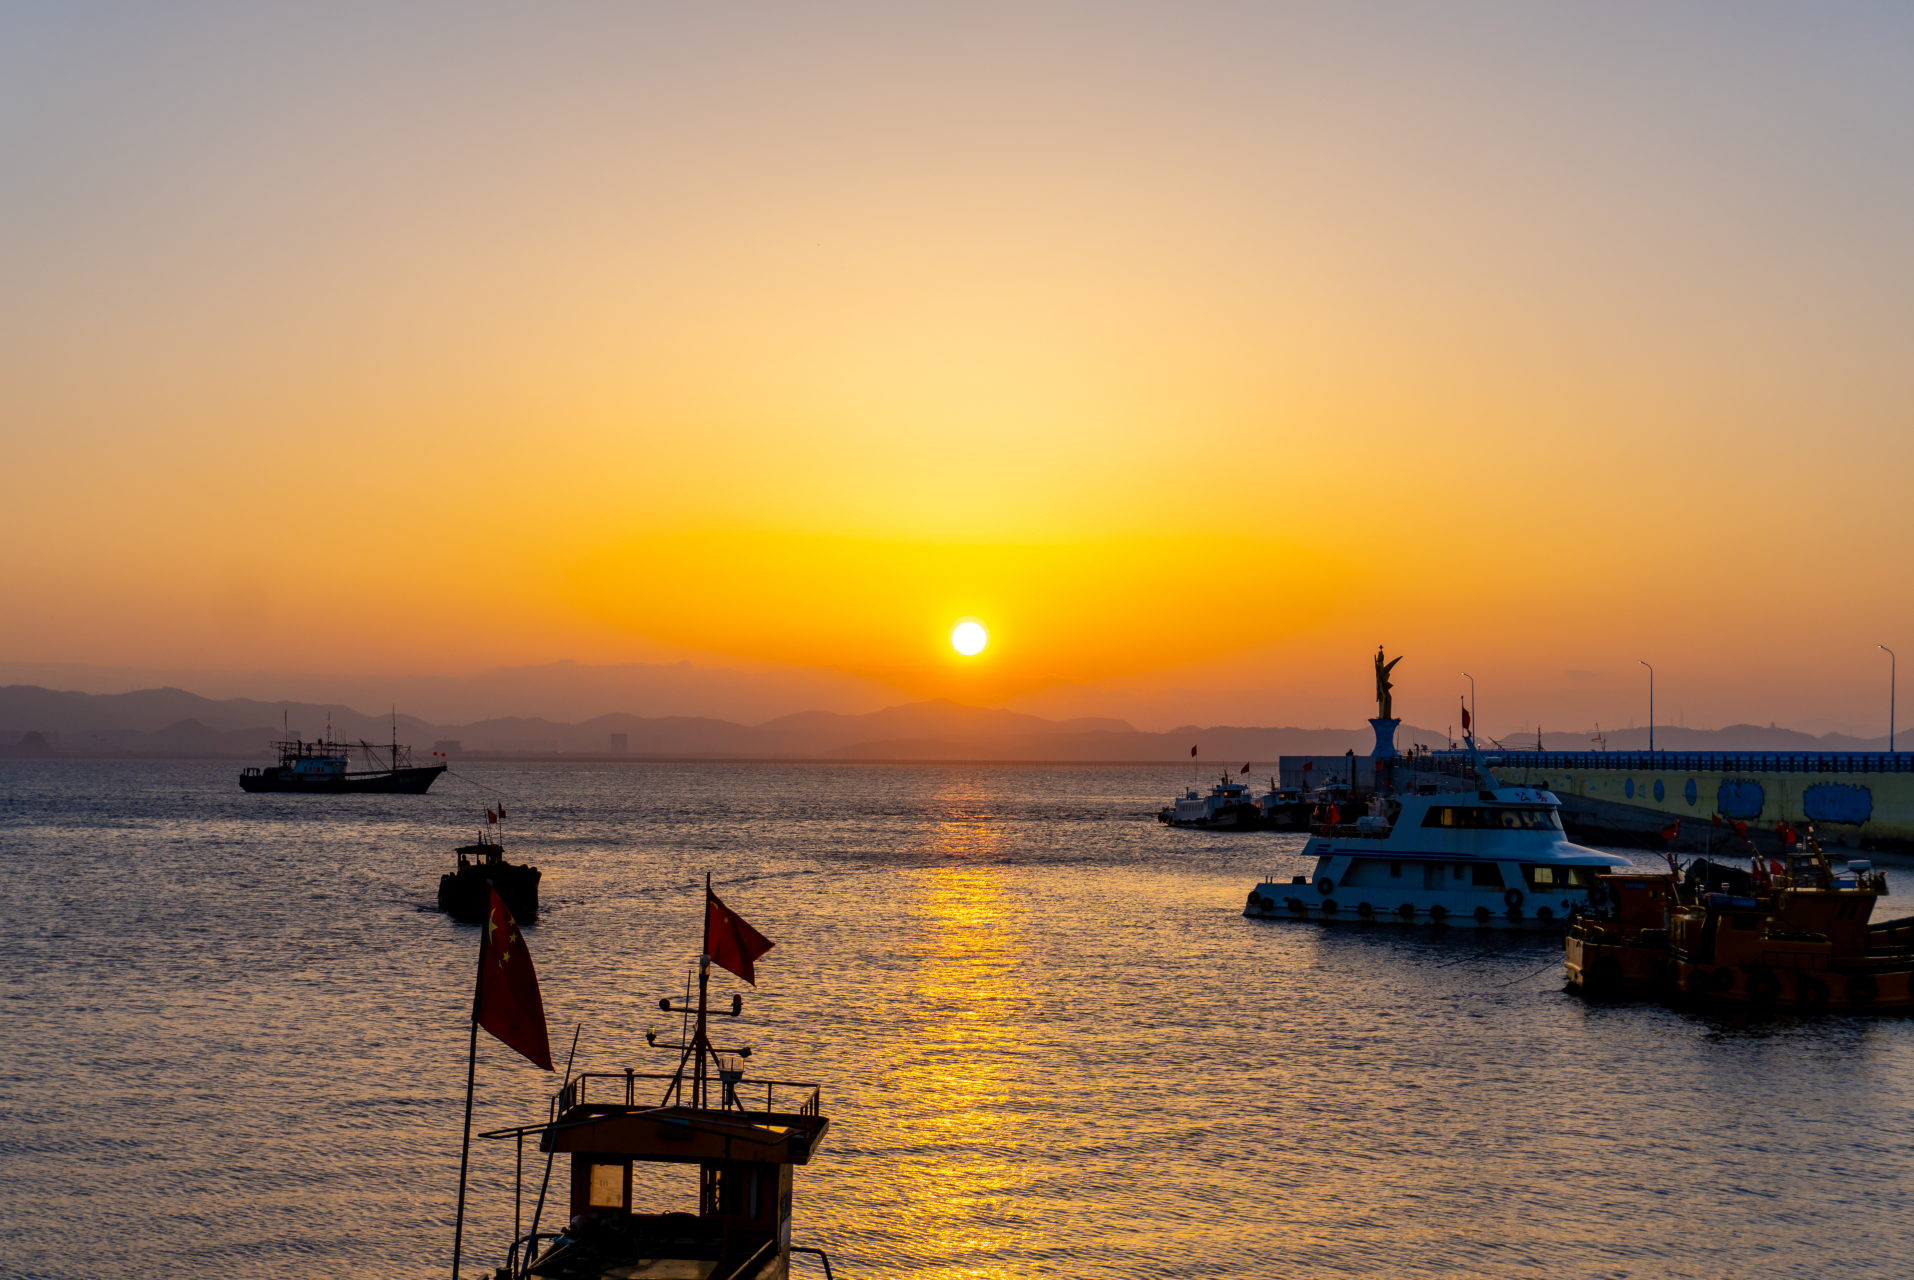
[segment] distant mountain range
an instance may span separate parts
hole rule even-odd
[[[1186,726],[1163,733],[1141,733],[1122,720],[1095,718],[1057,720],[939,700],[914,703],[856,715],[810,710],[751,725],[704,717],[604,715],[571,725],[538,718],[507,717],[457,725],[435,724],[405,715],[396,716],[396,736],[424,756],[439,742],[457,742],[457,755],[612,756],[613,734],[623,734],[630,758],[788,758],[793,759],[1186,761],[1195,745],[1204,764],[1273,760],[1281,754],[1340,754],[1349,749],[1367,752],[1374,736],[1367,730]],[[395,732],[395,720],[340,705],[206,698],[172,687],[98,696],[17,684],[0,689],[0,750],[15,754],[263,759],[282,734],[382,743]],[[1404,729],[1403,742],[1431,737],[1422,730]]]
[[[752,725],[705,717],[608,714],[571,724],[521,716],[439,725],[406,715],[396,716],[396,736],[424,759],[439,742],[456,742],[456,756],[542,756],[672,758],[1184,762],[1195,745],[1205,766],[1274,760],[1283,755],[1367,754],[1374,741],[1369,728],[1316,729],[1189,725],[1162,732],[1141,732],[1122,720],[1097,718],[1059,720],[938,700],[899,705],[862,714],[804,711]],[[0,687],[0,752],[9,755],[262,759],[283,733],[311,739],[326,733],[342,741],[388,742],[395,730],[394,717],[365,714],[347,706],[238,698],[215,700],[172,687],[103,695],[56,691],[33,685]],[[1887,742],[1742,725],[1712,731],[1657,726],[1656,747],[1677,750],[1881,750]],[[1610,732],[1610,750],[1645,749],[1647,729]],[[1549,750],[1587,750],[1583,734],[1547,734],[1542,741]],[[1441,732],[1404,725],[1397,744],[1445,742]],[[625,736],[625,752],[613,752],[613,734]],[[1532,740],[1508,740],[1509,748],[1532,747]]]

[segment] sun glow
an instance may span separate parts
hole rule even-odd
[[[981,623],[973,619],[966,619],[957,623],[952,630],[950,638],[953,647],[957,652],[966,656],[973,656],[979,653],[986,647],[988,640],[987,632]]]

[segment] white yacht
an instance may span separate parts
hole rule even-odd
[[[1356,835],[1311,836],[1302,855],[1316,860],[1312,873],[1285,884],[1265,880],[1250,892],[1244,915],[1298,920],[1450,925],[1561,932],[1573,907],[1601,904],[1604,893],[1596,876],[1631,864],[1624,858],[1574,844],[1564,835],[1557,796],[1543,789],[1501,787],[1477,755],[1481,791],[1386,797],[1384,815],[1361,818]]]

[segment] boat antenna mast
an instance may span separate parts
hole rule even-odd
[[[707,1058],[719,1077],[718,1110],[725,1110],[737,1102],[733,1086],[742,1072],[725,1067],[720,1055],[730,1053],[742,1059],[751,1057],[752,1047],[722,1048],[713,1044],[709,1036],[708,986],[712,960],[708,938],[698,958],[698,988],[696,1009],[689,1004],[689,974],[685,999],[675,1008],[668,997],[658,1001],[660,1012],[695,1015],[690,1039],[674,1044],[660,1042],[655,1031],[647,1030],[646,1039],[650,1046],[680,1050],[680,1061],[660,1105],[670,1105],[675,1096],[678,1105],[700,1110],[709,1109],[710,1097]],[[720,1010],[722,1014],[734,1018],[741,1016],[743,1009],[742,993],[733,993],[729,1010]],[[687,1066],[692,1067],[689,1102],[685,1092]],[[707,875],[706,894],[709,902],[709,879]]]

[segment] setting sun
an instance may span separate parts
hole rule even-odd
[[[966,619],[956,624],[951,633],[951,645],[962,655],[973,656],[979,653],[986,647],[988,640],[987,632],[981,623],[973,619]]]

